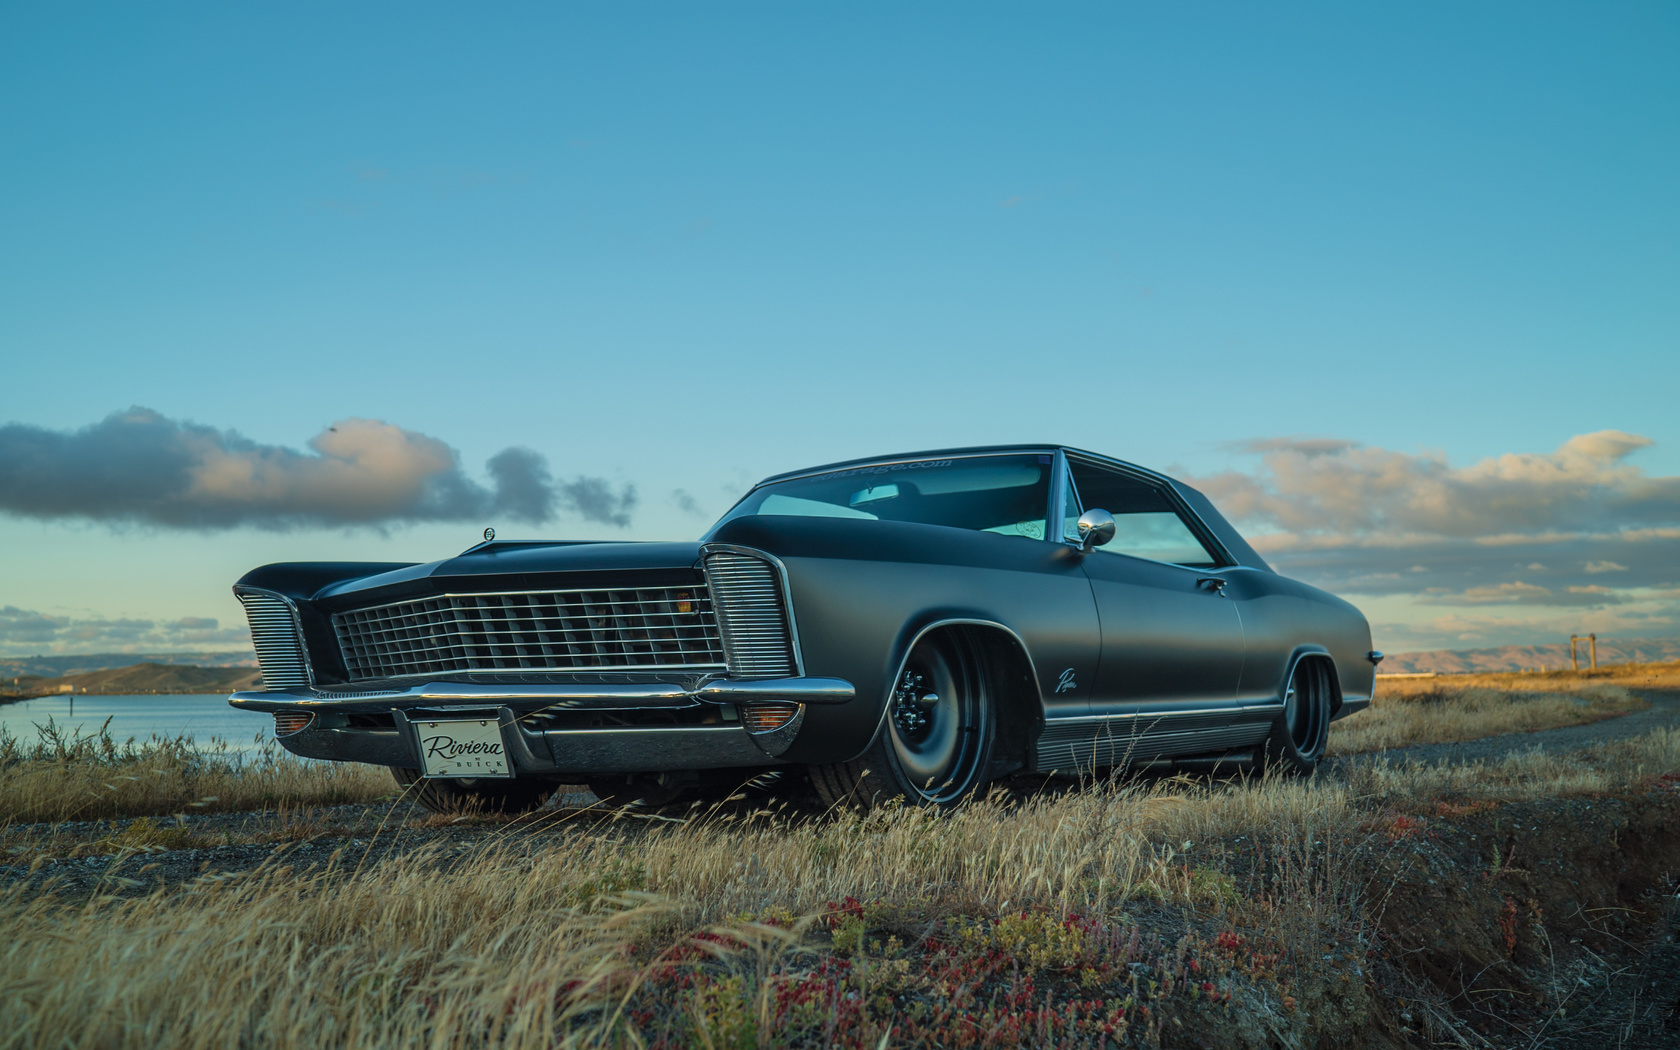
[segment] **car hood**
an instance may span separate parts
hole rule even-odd
[[[401,568],[331,584],[317,593],[314,598],[333,606],[358,603],[372,597],[395,597],[460,590],[541,589],[654,586],[694,581],[699,571],[700,542],[584,542],[550,543],[499,542],[480,545],[452,558]]]

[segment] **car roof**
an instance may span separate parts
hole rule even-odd
[[[856,467],[936,458],[993,454],[1030,454],[1051,455],[1059,451],[1078,457],[1114,465],[1134,474],[1148,477],[1171,486],[1190,506],[1191,512],[1202,520],[1238,563],[1270,572],[1271,568],[1260,555],[1218,510],[1206,496],[1188,483],[1126,461],[1070,446],[1045,443],[977,446],[922,451],[860,458],[787,472],[767,477],[753,486],[753,490],[768,484]]]
[[[969,456],[991,454],[1053,454],[1060,451],[1111,463],[1164,480],[1173,480],[1155,471],[1108,456],[1065,445],[1042,443],[957,447],[864,457],[785,472],[767,477],[756,484],[755,489],[767,484],[866,465],[913,461],[946,456]]]

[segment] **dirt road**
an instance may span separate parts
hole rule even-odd
[[[1639,736],[1660,728],[1680,728],[1680,691],[1635,689],[1633,693],[1652,705],[1649,709],[1588,724],[1522,733],[1507,734],[1454,743],[1424,745],[1336,758],[1336,768],[1344,770],[1352,763],[1379,760],[1433,764],[1456,764],[1497,761],[1509,755],[1540,748],[1552,752],[1574,751],[1605,742]]]

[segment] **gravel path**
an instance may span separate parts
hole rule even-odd
[[[1680,692],[1644,689],[1632,691],[1653,706],[1646,710],[1582,725],[1521,733],[1507,734],[1454,743],[1421,745],[1335,758],[1333,767],[1342,772],[1353,763],[1382,759],[1397,763],[1416,762],[1428,765],[1496,761],[1509,755],[1539,748],[1553,752],[1578,750],[1609,741],[1639,736],[1658,728],[1680,728]]]

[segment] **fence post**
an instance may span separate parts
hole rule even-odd
[[[1570,637],[1570,650],[1572,669],[1578,673],[1579,667],[1577,649],[1577,635],[1572,634]]]
[[[1589,641],[1590,665],[1590,669],[1596,669],[1596,633],[1590,633],[1588,637]]]

